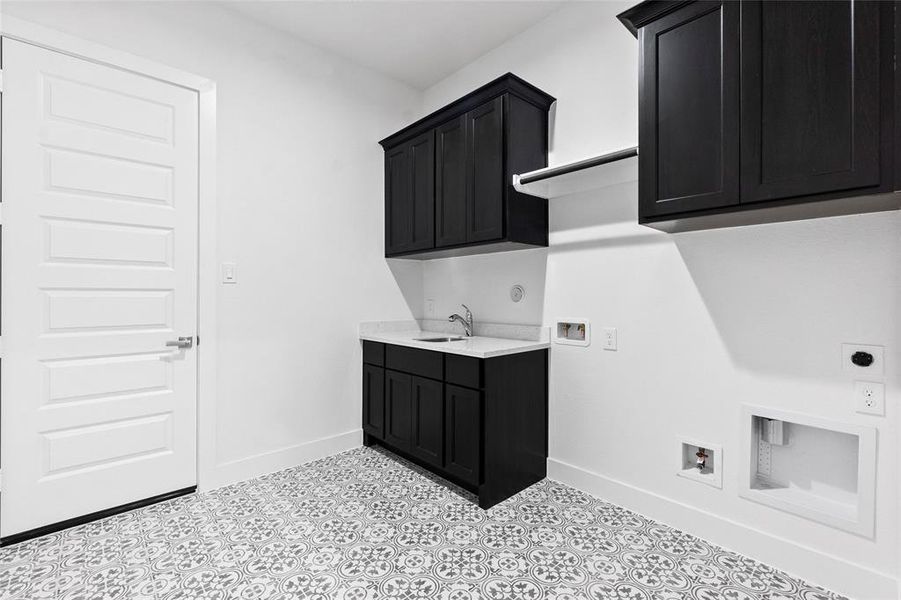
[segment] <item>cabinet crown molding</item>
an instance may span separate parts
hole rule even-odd
[[[380,145],[387,150],[405,141],[422,134],[435,127],[449,120],[457,117],[475,108],[496,97],[506,94],[512,94],[546,111],[556,101],[554,97],[514,74],[508,72],[462,97],[429,114],[380,141]]]
[[[635,6],[628,9],[617,15],[617,19],[621,21],[632,34],[637,38],[639,29],[649,23],[689,3],[694,0],[647,0]]]

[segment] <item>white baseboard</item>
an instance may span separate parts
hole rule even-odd
[[[898,582],[894,577],[770,534],[752,529],[740,523],[704,512],[696,508],[665,497],[555,459],[548,459],[548,477],[702,538],[720,546],[772,565],[795,576],[858,600],[884,600],[899,598]]]
[[[200,474],[200,491],[207,491],[234,483],[254,478],[265,474],[292,467],[352,449],[362,444],[362,430],[358,429],[332,436],[236,460],[218,464],[213,472]]]

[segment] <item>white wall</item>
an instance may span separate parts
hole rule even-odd
[[[553,346],[550,449],[552,473],[607,497],[822,584],[864,597],[889,597],[897,564],[897,410],[901,380],[898,368],[901,219],[897,212],[672,235],[637,226],[637,184],[632,183],[550,201],[551,244],[548,250],[426,262],[424,269],[424,299],[432,299],[438,316],[450,314],[462,300],[471,306],[478,320],[553,324],[555,317],[586,317],[594,328],[617,327],[620,350]],[[550,159],[552,165],[637,143],[637,42],[614,17],[627,4],[575,2],[426,91],[424,111],[430,111],[509,70],[558,97]],[[740,407],[745,402],[805,412],[836,420],[874,425],[879,428],[877,535],[872,541],[738,498]],[[888,417],[865,417],[852,411],[852,378],[841,370],[841,342],[885,345]],[[721,491],[675,476],[676,433],[724,446],[725,484]],[[514,306],[505,292],[513,282],[525,285],[527,303]]]
[[[417,263],[388,266],[382,258],[382,151],[376,141],[410,121],[420,106],[420,92],[259,25],[211,3],[53,2],[3,2],[3,12],[213,79],[218,83],[218,240],[220,260],[238,262],[239,284],[218,287],[219,334],[215,453],[201,473],[201,484],[208,487],[253,476],[359,443],[360,409],[359,346],[355,331],[360,320],[421,317],[421,270]],[[210,440],[201,438],[202,451],[210,451]]]

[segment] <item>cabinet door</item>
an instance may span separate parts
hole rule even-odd
[[[386,370],[385,375],[385,441],[401,450],[409,452],[410,450],[412,411],[411,400],[411,375]]]
[[[481,421],[481,392],[448,384],[445,387],[445,402],[446,406],[445,429],[446,446],[445,455],[445,468],[448,472],[473,485],[480,484],[482,450]]]
[[[462,244],[467,241],[467,167],[466,116],[463,115],[438,127],[435,133],[436,143],[435,161],[436,165],[435,220],[436,233],[435,238],[436,246],[441,247]]]
[[[412,381],[412,427],[411,454],[439,468],[443,467],[444,451],[444,403],[443,384],[438,381],[413,376]]]
[[[383,368],[373,365],[363,364],[363,431],[380,439],[384,439],[385,411],[385,372]]]
[[[746,1],[741,3],[742,166],[741,187],[742,203],[869,187],[880,185],[880,60],[891,60],[891,55],[880,57],[880,11],[879,2],[837,1],[823,2],[791,1],[773,2]]]
[[[471,111],[466,116],[468,157],[467,218],[467,242],[477,242],[498,239],[504,237],[504,204],[505,190],[508,183],[505,179],[503,158],[504,154],[504,97],[499,97]]]
[[[434,132],[429,132],[388,151],[386,155],[385,193],[386,255],[434,248]]]
[[[739,198],[739,2],[694,2],[640,29],[641,50],[639,108],[639,220],[682,212],[735,205]]]

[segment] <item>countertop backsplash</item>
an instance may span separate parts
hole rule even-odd
[[[429,332],[463,335],[462,327],[458,324],[439,319],[421,319],[417,320],[385,321],[376,321],[360,322],[359,331],[361,335],[369,334],[399,332],[417,330]],[[486,323],[476,320],[474,326],[474,335],[478,337],[486,337],[544,342],[550,342],[550,331],[548,327],[529,325]]]

